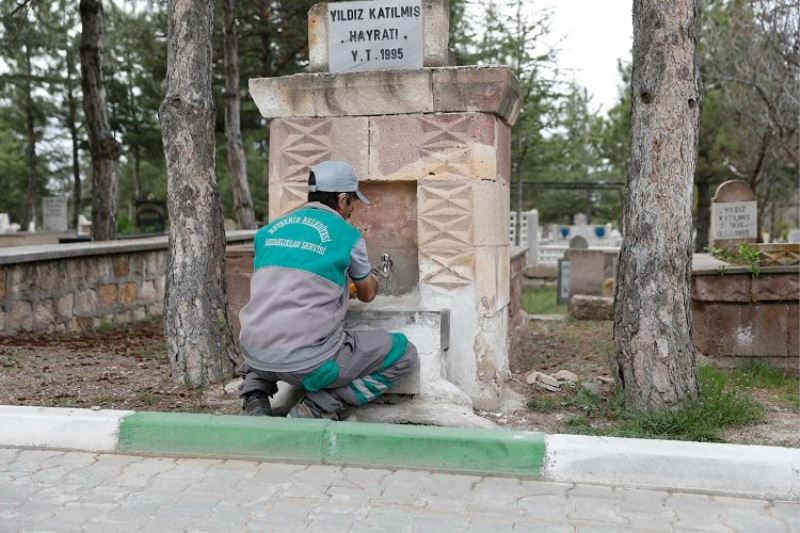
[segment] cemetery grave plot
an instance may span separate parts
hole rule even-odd
[[[575,321],[566,319],[557,321],[535,320],[530,322],[527,332],[512,343],[512,358],[518,362],[513,375],[512,388],[523,396],[529,407],[510,415],[495,412],[481,413],[502,426],[522,430],[542,431],[549,434],[558,433],[619,434],[627,429],[618,411],[621,407],[608,364],[614,349],[611,321]],[[709,368],[703,371],[706,380],[725,380],[725,392],[735,391],[751,397],[753,404],[763,406],[763,419],[757,423],[724,429],[718,440],[736,443],[800,447],[800,381],[795,377],[761,363],[744,363],[737,369],[718,369],[708,357],[700,356],[698,365]],[[526,379],[533,370],[552,376],[563,370],[574,373],[579,381],[574,387],[563,383],[557,392],[545,391],[541,386],[527,383]],[[523,302],[535,306],[529,312],[542,314],[543,288],[537,287],[534,295],[523,294]],[[551,288],[547,301],[555,302],[555,288]]]

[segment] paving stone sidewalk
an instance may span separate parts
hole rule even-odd
[[[628,531],[800,532],[800,502],[764,501],[661,491],[420,472],[264,463],[235,460],[180,459],[0,448],[0,531],[95,531],[99,532],[162,531],[294,531],[341,532],[380,531],[436,532],[465,531],[475,532],[534,531],[539,532]]]

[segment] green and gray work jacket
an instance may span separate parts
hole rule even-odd
[[[337,353],[344,340],[344,319],[348,302],[347,277],[357,281],[369,276],[371,268],[362,234],[335,211],[317,202],[312,202],[272,222],[259,230],[254,237],[255,253],[250,299],[240,312],[240,341],[248,365],[255,369],[276,372],[292,372],[314,368]]]

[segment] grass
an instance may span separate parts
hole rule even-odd
[[[673,410],[654,410],[638,411],[625,407],[624,393],[617,393],[605,398],[580,386],[557,397],[536,399],[528,403],[529,408],[542,412],[551,412],[566,408],[579,412],[564,422],[565,429],[570,432],[584,434],[700,441],[723,441],[723,429],[758,423],[764,418],[764,408],[746,391],[728,381],[724,373],[711,367],[702,367],[699,372],[700,394],[698,399]]]
[[[747,389],[763,389],[774,392],[780,400],[791,405],[795,411],[800,411],[800,381],[786,372],[775,368],[759,361],[750,361],[740,366],[733,371],[733,381],[738,385]]]
[[[143,405],[147,406],[151,406],[156,404],[159,402],[159,398],[151,391],[145,390],[137,393],[137,398]]]
[[[558,304],[556,298],[556,288],[551,286],[540,286],[536,287],[524,287],[522,297],[522,306],[525,311],[530,314],[567,314],[567,306],[563,304]]]
[[[11,370],[17,370],[21,369],[21,364],[19,360],[19,356],[13,352],[9,352],[7,353],[0,353],[0,368],[3,368]]]
[[[151,341],[144,344],[135,351],[134,354],[137,358],[144,360],[166,360],[167,356],[167,349],[165,341]]]

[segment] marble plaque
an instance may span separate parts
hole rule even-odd
[[[380,70],[417,69],[423,67],[423,16],[421,0],[371,0],[370,1],[338,2],[328,4],[328,37],[330,72],[335,73]]]
[[[743,240],[754,240],[757,236],[757,201],[744,201],[742,202],[730,202],[712,203],[712,239],[717,240],[726,240],[730,239]]]

